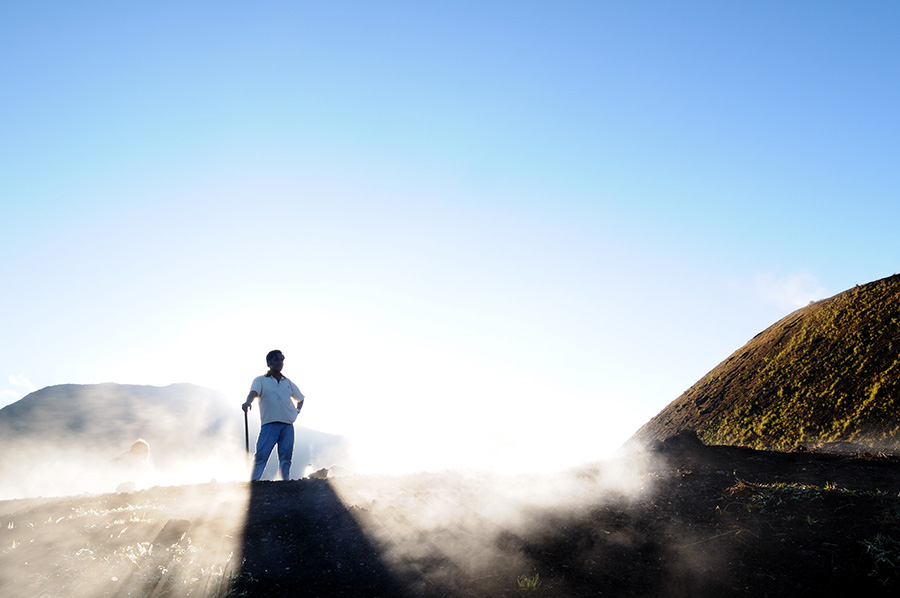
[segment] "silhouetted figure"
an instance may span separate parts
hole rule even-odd
[[[281,351],[275,350],[267,353],[266,360],[269,369],[267,373],[254,379],[248,396],[242,407],[245,412],[251,409],[255,398],[259,398],[261,426],[257,443],[253,470],[251,480],[256,481],[260,479],[273,448],[277,445],[280,469],[283,480],[289,480],[294,442],[294,431],[293,424],[303,406],[304,396],[294,383],[281,374],[284,362],[284,356]]]
[[[132,444],[129,450],[119,455],[112,460],[112,473],[119,482],[116,492],[127,492],[134,491],[138,486],[142,486],[149,480],[152,470],[149,445],[144,439],[139,439]]]

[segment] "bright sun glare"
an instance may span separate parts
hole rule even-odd
[[[504,471],[547,470],[602,458],[624,442],[623,431],[614,427],[626,408],[600,410],[601,401],[576,394],[532,372],[507,366],[500,370],[473,350],[439,344],[410,332],[340,318],[324,312],[297,315],[287,307],[273,310],[283,316],[272,326],[259,312],[248,310],[210,315],[183,328],[179,334],[124,357],[116,369],[119,382],[158,385],[187,382],[215,389],[233,404],[236,422],[243,418],[240,408],[253,378],[265,371],[264,354],[276,347],[286,354],[284,373],[296,383],[308,398],[297,425],[349,439],[353,462],[344,465],[361,472],[402,472],[456,468],[480,468]]]

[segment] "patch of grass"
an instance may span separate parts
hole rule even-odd
[[[900,580],[900,542],[887,534],[879,533],[874,537],[861,542],[871,567],[870,576],[875,577],[883,586]]]
[[[530,577],[524,575],[517,577],[518,590],[525,592],[536,592],[541,585],[539,574],[537,573]]]
[[[868,491],[843,488],[828,482],[822,487],[814,485],[795,483],[774,483],[768,484],[748,482],[739,479],[737,484],[728,490],[728,498],[736,499],[728,505],[741,505],[749,511],[757,511],[761,513],[771,513],[782,507],[795,506],[821,500],[830,495],[837,495],[847,498],[863,498],[872,502],[873,509],[872,514],[873,520],[882,525],[900,527],[900,501],[894,494],[878,491]],[[810,526],[818,522],[808,514],[804,519]],[[786,520],[793,521],[796,514],[788,514]]]
[[[771,512],[778,507],[790,501],[810,501],[822,499],[824,490],[816,486],[793,483],[784,483],[762,484],[739,480],[737,484],[728,491],[732,497],[743,499],[747,502],[740,502],[749,510],[757,510],[763,513]]]

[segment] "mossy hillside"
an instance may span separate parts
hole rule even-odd
[[[900,276],[894,276],[849,290],[794,312],[749,341],[638,431],[637,439],[658,440],[692,428],[705,443],[742,445],[755,448],[786,449],[804,443],[851,442],[881,450],[896,450],[900,445],[900,297]]]

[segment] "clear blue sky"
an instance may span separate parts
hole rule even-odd
[[[419,458],[411,467],[430,467],[461,460],[571,460],[613,448],[744,342],[798,306],[897,272],[900,216],[900,5],[893,2],[287,2],[4,2],[0,16],[0,405],[14,401],[36,388],[63,383],[199,384],[221,390],[239,406],[271,347],[286,352],[286,372],[308,395],[303,424],[356,438],[382,460]]]

